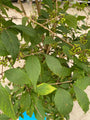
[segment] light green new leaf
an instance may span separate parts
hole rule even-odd
[[[85,113],[86,112],[89,110],[89,100],[86,93],[78,87],[76,86],[74,86],[74,90],[76,95],[77,100],[79,104]]]
[[[56,88],[46,83],[42,83],[39,85],[37,85],[37,93],[39,93],[41,95],[46,95],[51,93],[56,90]]]
[[[18,39],[15,35],[15,33],[14,35],[11,31],[7,30],[3,30],[2,35],[1,33],[1,38],[2,42],[4,45],[9,54],[11,55],[14,60],[15,60],[19,52],[19,43]]]
[[[4,89],[0,83],[0,108],[4,113],[5,114],[9,117],[13,119],[11,120],[16,120],[16,119],[13,107],[11,102],[10,97],[8,93],[5,88]]]
[[[65,115],[69,114],[71,112],[73,105],[73,101],[71,96],[69,92],[61,88],[59,88],[56,92],[54,102],[55,100],[55,104],[57,108],[60,113],[60,114]]]
[[[65,16],[66,21],[65,19],[65,21],[69,27],[74,28],[76,29],[77,25],[77,18],[74,16],[69,14]]]
[[[30,108],[31,100],[30,94],[27,92],[25,93],[23,93],[20,100],[20,104],[21,108],[23,108],[24,110],[28,110],[26,109]]]
[[[86,76],[88,77],[85,77],[77,79],[77,82],[76,80],[75,85],[79,87],[79,88],[83,90],[86,89],[87,86],[90,85],[90,77]]]
[[[27,74],[22,70],[18,68],[13,68],[15,69],[10,69],[6,71],[5,70],[5,75],[9,81],[10,81],[18,85],[29,84],[31,84],[31,82]]]
[[[52,56],[46,55],[46,62],[49,68],[52,72],[60,77],[61,77],[61,73],[62,67],[58,59]]]
[[[32,56],[28,57],[28,59],[26,61],[26,63],[25,68],[28,75],[35,89],[36,89],[36,86],[39,76],[41,72],[41,66],[39,60],[36,56]]]

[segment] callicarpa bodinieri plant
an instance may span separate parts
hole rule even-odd
[[[85,11],[85,8],[88,6],[86,2],[82,4],[78,3],[79,2],[73,3],[72,1],[46,0],[35,0],[35,6],[37,10],[37,14],[35,15],[28,16],[24,8],[24,4],[19,0],[18,1],[21,7],[21,10],[12,4],[11,0],[0,0],[0,65],[2,66],[2,70],[0,72],[0,110],[3,112],[0,115],[0,120],[17,120],[21,116],[23,117],[22,113],[25,111],[31,117],[34,111],[35,117],[39,120],[44,120],[45,115],[48,120],[69,120],[69,115],[72,110],[74,101],[77,100],[80,106],[85,113],[89,110],[89,100],[87,95],[84,91],[90,84],[90,65],[89,61],[90,53],[90,27],[87,23],[87,17],[90,13],[84,16],[78,14],[74,15],[67,13],[68,9],[74,9],[78,11]],[[21,19],[21,24],[17,24],[12,20],[16,18],[14,18],[9,16],[7,10],[11,9],[24,15]],[[20,60],[24,60],[24,64],[23,67],[14,67],[15,62]],[[2,83],[6,78],[9,82],[7,85],[3,86]],[[3,67],[7,67],[9,68],[3,72]],[[9,86],[12,85],[12,88]]]

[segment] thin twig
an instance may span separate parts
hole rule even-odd
[[[69,83],[73,82],[71,81],[73,80],[69,81],[68,81],[56,83],[52,83],[49,85],[59,85]]]
[[[22,4],[21,0],[18,0],[19,3],[24,14],[26,17],[26,12]]]
[[[38,0],[35,0],[37,8],[38,14],[39,16],[40,14],[40,5]]]

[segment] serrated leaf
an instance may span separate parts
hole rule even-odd
[[[86,93],[78,87],[76,86],[74,86],[74,90],[76,95],[77,100],[79,104],[85,113],[86,112],[89,110],[89,100]]]
[[[4,89],[0,83],[0,108],[4,113],[5,114],[9,117],[13,119],[11,120],[16,120],[16,119],[13,107],[11,102],[10,97],[8,93],[5,88]]]
[[[31,82],[27,74],[22,70],[18,68],[12,68],[14,69],[10,69],[6,71],[5,70],[5,75],[9,81],[10,81],[18,85],[31,84]]]
[[[57,108],[60,113],[60,114],[65,115],[69,114],[71,112],[73,105],[73,101],[71,96],[69,92],[61,88],[59,88],[56,92],[54,102],[55,100],[55,104]]]
[[[46,83],[42,83],[39,85],[37,85],[37,93],[41,95],[47,95],[51,93],[56,90],[56,88]]]
[[[18,39],[15,35],[15,33],[14,35],[11,31],[7,30],[3,30],[2,35],[1,33],[1,38],[2,42],[4,45],[9,54],[11,55],[14,60],[15,60],[19,52],[19,43]]]
[[[26,92],[22,94],[20,101],[20,105],[22,109],[27,110],[29,107],[30,109],[31,99],[30,94],[27,92]]]
[[[79,88],[83,90],[87,88],[88,85],[90,85],[90,77],[86,76],[88,77],[84,77],[77,79],[77,82],[76,80],[75,85],[79,87]]]
[[[66,21],[65,19],[65,21],[69,27],[76,29],[77,25],[77,18],[74,16],[69,14],[65,16]]]
[[[26,63],[25,68],[28,75],[35,89],[36,89],[36,86],[39,76],[41,72],[41,66],[39,60],[36,56],[32,56],[28,57],[28,59],[26,61]]]
[[[60,77],[61,77],[61,73],[62,67],[58,59],[52,56],[46,55],[46,62],[49,68],[52,72]]]

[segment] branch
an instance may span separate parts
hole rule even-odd
[[[39,16],[40,14],[40,5],[38,0],[35,0],[37,8],[38,14]]]
[[[30,19],[31,21],[36,24],[42,27],[47,30],[53,35],[57,37],[62,40],[62,41],[66,43],[72,47],[73,47],[73,45],[62,38],[57,34],[55,33],[51,30],[42,24],[39,23],[31,18]]]
[[[72,79],[71,81],[68,81],[56,83],[51,83],[51,85],[59,85],[68,83],[72,83]]]
[[[19,3],[24,14],[26,17],[26,13],[21,1],[22,0],[18,0]]]

